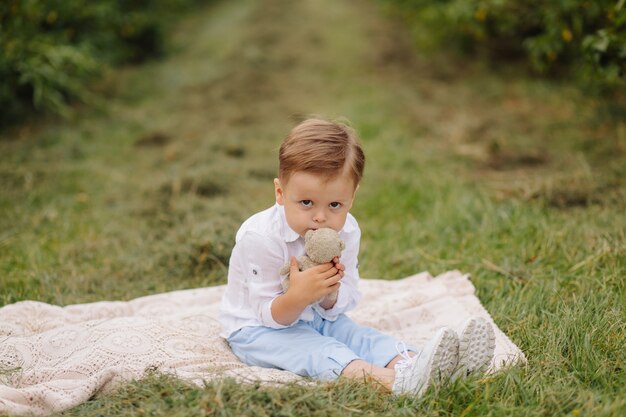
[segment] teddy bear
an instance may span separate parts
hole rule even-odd
[[[343,249],[345,249],[345,244],[341,239],[338,232],[329,228],[319,228],[321,229],[307,231],[304,237],[305,241],[305,254],[297,259],[299,271],[302,271],[321,264],[331,262],[334,257],[339,257]],[[290,263],[288,262],[279,269],[279,275],[288,275],[281,283],[284,291],[286,292],[289,286],[289,279]],[[327,295],[331,299],[336,299],[338,295],[337,290]],[[317,301],[321,302],[323,298]]]

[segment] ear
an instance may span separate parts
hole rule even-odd
[[[275,177],[274,181],[274,185],[275,193],[276,203],[280,205],[284,205],[284,191],[279,179]]]
[[[312,238],[315,232],[314,230],[308,230],[305,234],[304,239],[305,237],[305,242],[309,242]]]
[[[345,243],[342,239],[340,242],[340,249],[343,250],[345,249]]]

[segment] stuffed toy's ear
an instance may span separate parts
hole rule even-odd
[[[345,249],[345,243],[342,239],[342,241],[340,241],[340,249],[343,250]]]
[[[305,242],[309,242],[309,241],[313,236],[315,232],[314,230],[310,230],[305,233]]]

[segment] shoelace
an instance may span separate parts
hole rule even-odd
[[[396,343],[396,349],[398,353],[402,358],[402,360],[398,361],[395,366],[396,371],[401,371],[407,367],[411,365],[412,359],[408,354],[408,350],[406,345],[404,341],[400,341]]]

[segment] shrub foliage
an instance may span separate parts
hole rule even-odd
[[[454,45],[466,51],[474,52],[479,49],[485,50],[493,56],[523,56],[527,59],[532,69],[541,73],[562,73],[563,68],[584,79],[592,80],[605,86],[624,85],[626,73],[626,0],[524,0],[384,0],[408,15],[413,22],[425,30],[427,41],[435,40],[437,46]]]
[[[87,81],[97,74],[102,65],[141,61],[159,55],[163,50],[163,29],[174,14],[200,0],[5,0],[0,2],[0,106],[0,126],[16,119],[34,109],[59,113],[66,111],[68,100],[85,98]]]

